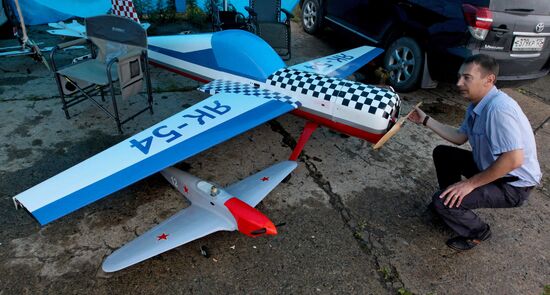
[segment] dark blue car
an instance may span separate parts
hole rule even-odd
[[[350,32],[361,37],[368,43],[386,49],[383,63],[389,74],[389,82],[399,91],[409,91],[419,87],[431,87],[435,85],[432,80],[454,80],[459,66],[466,57],[480,52],[496,57],[500,65],[500,74],[497,80],[502,84],[516,84],[527,81],[531,81],[546,75],[550,69],[550,0],[463,0],[403,0],[301,0],[303,29],[308,33],[315,34],[325,25]]]

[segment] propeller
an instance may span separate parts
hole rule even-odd
[[[258,229],[253,231],[252,230],[250,234],[253,235],[258,235],[265,234],[267,230],[266,228],[260,228],[262,229]],[[284,222],[280,223],[274,226],[277,228],[281,227],[282,226],[287,225],[285,224],[287,223]]]
[[[376,150],[382,147],[382,145],[386,142],[398,132],[403,124],[407,119],[415,110],[418,107],[423,103],[419,102],[407,115],[399,119],[393,127],[374,145],[373,149]]]

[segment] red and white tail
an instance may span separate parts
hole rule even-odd
[[[134,6],[132,0],[111,0],[113,13],[115,15],[132,19],[138,23],[140,23],[138,16],[138,15]]]

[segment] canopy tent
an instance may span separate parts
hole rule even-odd
[[[83,18],[107,13],[111,7],[111,0],[19,0],[19,4],[26,24],[31,25],[35,25],[61,21],[73,17],[79,17]],[[247,13],[244,7],[249,5],[249,0],[228,0],[227,3],[233,5],[237,11],[247,15]],[[282,0],[282,7],[290,11],[292,11],[297,4],[299,0]],[[166,5],[167,0],[141,0],[142,4],[147,2],[149,7],[158,7],[159,1],[161,5]],[[178,12],[184,11],[186,0],[176,0],[176,7]],[[197,5],[206,12],[206,4],[211,0],[198,0]],[[4,0],[15,10],[14,0]]]
[[[112,8],[111,0],[19,0],[19,4],[26,24],[31,25],[35,25],[61,21],[73,17],[78,17],[83,18],[105,14]],[[158,7],[160,1],[160,6],[166,6],[166,0],[141,0],[142,5],[146,3],[149,7]],[[4,0],[6,1],[15,9],[14,0]],[[181,2],[185,3],[185,0],[176,0],[177,6],[181,8]]]
[[[74,16],[81,17],[86,17],[104,14],[107,13],[111,6],[110,0],[72,0],[68,1],[50,0],[19,0],[19,5],[26,25],[35,25],[64,20]],[[6,0],[11,7],[15,12],[15,5],[13,0]]]

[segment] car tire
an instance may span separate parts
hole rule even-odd
[[[305,32],[312,34],[318,33],[322,26],[322,21],[323,15],[321,6],[319,0],[304,0],[302,7],[302,26]]]
[[[420,82],[424,61],[424,52],[418,43],[413,39],[409,37],[401,37],[392,42],[387,49],[384,58],[384,67],[388,73],[388,81],[398,92],[408,92],[416,89]]]

